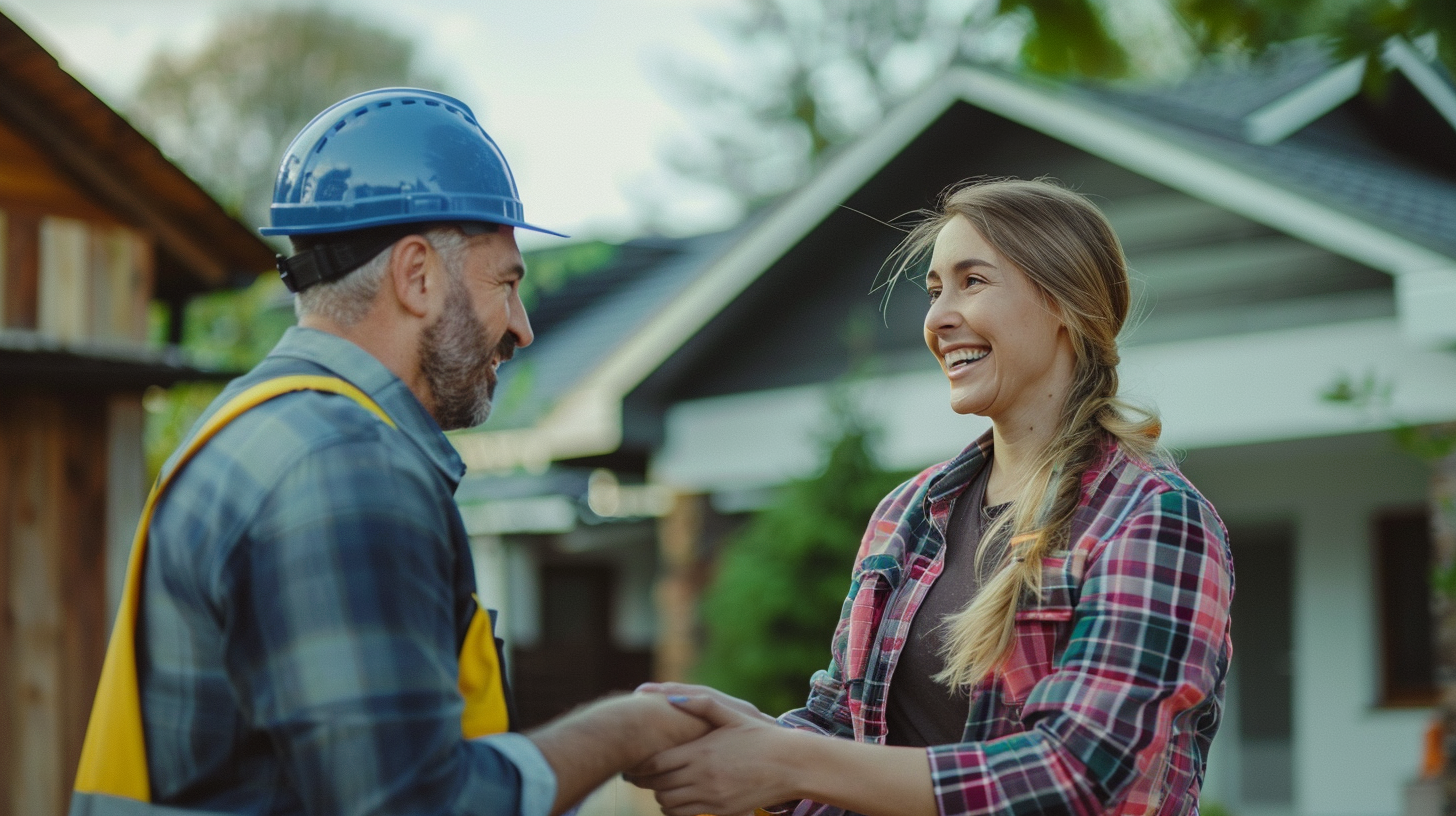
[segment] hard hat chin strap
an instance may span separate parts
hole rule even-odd
[[[500,228],[495,224],[475,222],[455,223],[415,223],[323,237],[323,242],[290,256],[276,255],[276,261],[280,276],[290,292],[297,293],[318,284],[338,279],[367,263],[403,237],[413,234],[423,234],[434,228],[449,225],[471,236],[496,231]]]
[[[291,292],[298,293],[317,284],[340,278],[368,262],[404,235],[396,235],[386,238],[365,242],[325,243],[290,256],[276,255],[277,267],[284,283]]]

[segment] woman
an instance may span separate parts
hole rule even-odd
[[[930,250],[925,341],[948,378],[953,409],[991,418],[993,429],[954,459],[928,469],[883,499],[863,538],[827,670],[815,673],[807,705],[773,721],[743,702],[706,688],[666,684],[647,687],[720,727],[698,742],[665,752],[634,772],[632,781],[654,789],[667,816],[736,812],[776,803],[804,814],[837,807],[873,816],[1000,813],[1179,814],[1195,812],[1209,744],[1219,724],[1230,652],[1228,615],[1234,581],[1225,530],[1214,509],[1157,449],[1158,420],[1119,403],[1116,338],[1129,312],[1129,284],[1120,244],[1102,214],[1083,197],[1045,181],[999,180],[962,187],[906,239],[897,275]]]

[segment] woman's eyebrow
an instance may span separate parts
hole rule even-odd
[[[978,258],[968,258],[956,262],[952,268],[956,271],[964,271],[972,268],[981,267],[996,268],[990,261]]]

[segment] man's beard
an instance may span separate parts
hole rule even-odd
[[[434,417],[444,431],[478,426],[484,423],[491,412],[493,394],[498,381],[493,363],[510,359],[516,345],[514,336],[508,329],[494,348],[488,348],[488,331],[471,308],[469,293],[457,275],[451,274],[444,312],[436,322],[424,330],[421,336],[420,369],[435,401]]]

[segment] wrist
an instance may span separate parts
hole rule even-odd
[[[826,760],[821,754],[822,743],[831,741],[810,733],[780,726],[764,742],[764,754],[775,775],[770,791],[776,803],[791,803],[805,799],[815,799],[814,793],[818,786],[818,780],[813,778]]]

